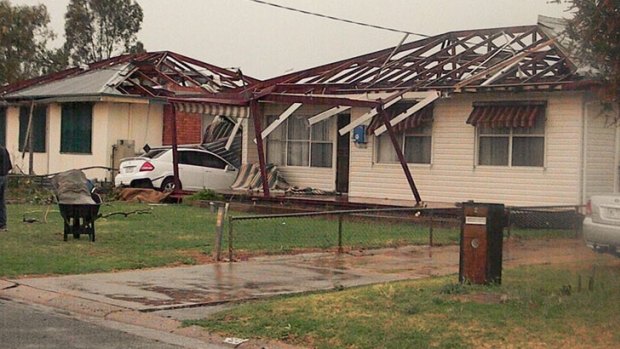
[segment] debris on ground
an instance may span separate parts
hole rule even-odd
[[[170,194],[170,193],[161,192],[153,189],[135,188],[125,188],[120,191],[119,195],[119,199],[122,201],[138,203],[160,203],[166,199]]]
[[[140,209],[132,211],[124,212],[121,211],[108,213],[104,215],[105,214],[99,214],[99,218],[107,218],[116,215],[124,215],[122,216],[127,217],[130,215],[134,214],[138,215],[147,214],[152,214],[152,208],[147,208],[149,209]]]

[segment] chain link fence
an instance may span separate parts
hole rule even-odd
[[[583,206],[575,205],[577,206],[545,206],[523,207],[506,207],[507,219],[507,225],[505,234],[510,237],[514,232],[523,236],[533,235],[533,237],[544,234],[553,236],[554,235],[568,237],[572,236],[577,237],[581,236],[583,218],[584,220]]]
[[[433,246],[459,244],[462,218],[462,208],[392,208],[326,211],[276,214],[246,215],[232,215],[228,217],[227,226],[222,237],[222,249],[229,249],[222,254],[230,260],[242,260],[252,255],[267,254],[290,254],[302,252],[321,252],[326,251],[345,252],[363,249],[394,247],[409,245],[426,245]],[[574,238],[580,236],[582,219],[582,206],[542,206],[538,207],[506,207],[506,227],[504,231],[504,237],[531,238]]]
[[[458,243],[460,231],[460,210],[455,208],[438,209],[418,208],[388,208],[380,209],[344,210],[300,213],[234,216],[228,217],[228,232],[223,245],[228,247],[228,260],[243,259],[246,255],[261,254],[281,254],[317,251],[335,251],[342,252],[363,249],[401,246],[406,245],[437,245]]]

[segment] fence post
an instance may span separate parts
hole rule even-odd
[[[338,216],[338,253],[343,253],[342,234],[343,216],[344,215],[340,214]]]
[[[574,209],[575,210],[574,221],[575,238],[579,238],[581,236],[582,230],[582,225],[581,214],[579,211],[579,206],[575,206]]]
[[[223,222],[226,209],[225,205],[218,205],[217,208],[216,232],[215,237],[215,244],[213,253],[213,257],[217,263],[219,262],[221,257],[221,248],[222,238]]]
[[[234,221],[232,216],[229,216],[228,237],[228,246],[229,262],[232,263],[233,261],[233,221]]]
[[[507,213],[507,238],[509,238],[511,237],[512,221],[512,211],[510,207],[506,209]]]
[[[434,213],[434,212],[432,209],[430,212],[430,218],[429,237],[429,246],[432,247],[433,247],[434,244],[433,239]]]

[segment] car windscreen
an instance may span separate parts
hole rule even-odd
[[[152,159],[158,158],[160,156],[164,153],[165,153],[167,149],[154,149],[140,156]]]

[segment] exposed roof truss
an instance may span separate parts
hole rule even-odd
[[[322,94],[329,93],[345,93],[369,91],[452,89],[467,80],[467,88],[497,88],[513,86],[543,86],[551,88],[574,81],[577,77],[575,67],[556,45],[554,39],[549,37],[537,25],[451,32],[353,58],[271,79],[259,84],[262,88],[275,86],[277,92]],[[514,60],[514,64],[504,65],[509,60]]]

